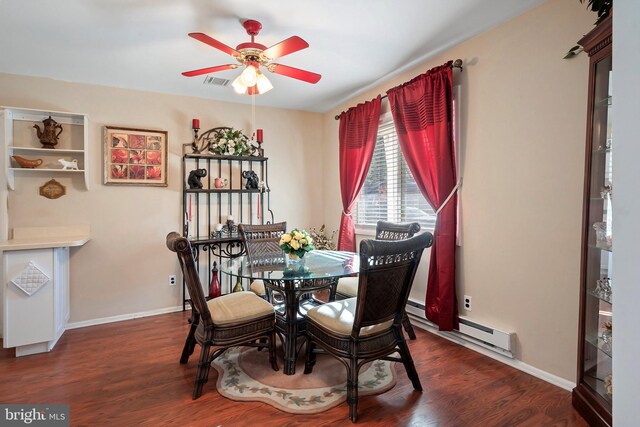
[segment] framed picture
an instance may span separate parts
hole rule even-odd
[[[134,185],[157,186],[167,186],[167,144],[168,132],[164,131],[104,126],[104,183],[111,185]]]

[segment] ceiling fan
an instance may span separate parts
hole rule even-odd
[[[292,36],[268,48],[261,44],[255,42],[254,38],[262,28],[261,23],[255,20],[246,20],[242,24],[246,31],[251,37],[251,42],[241,43],[234,49],[202,33],[188,33],[189,36],[226,53],[234,57],[239,64],[227,64],[184,72],[181,74],[190,77],[212,73],[244,66],[245,70],[231,83],[235,91],[241,94],[247,93],[253,95],[264,93],[273,88],[272,84],[261,71],[259,67],[263,67],[271,72],[303,81],[314,84],[320,80],[321,75],[316,73],[272,62],[273,60],[309,47],[308,43],[298,36]]]

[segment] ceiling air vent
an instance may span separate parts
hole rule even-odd
[[[208,76],[204,79],[203,84],[206,84],[218,86],[226,86],[229,84],[230,80],[216,77],[212,76]]]

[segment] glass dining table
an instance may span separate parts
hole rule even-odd
[[[320,250],[315,250],[308,253],[297,263],[291,262],[283,252],[257,257],[242,256],[221,263],[221,272],[234,277],[251,281],[263,280],[267,299],[274,305],[276,312],[276,329],[282,340],[284,352],[284,373],[288,375],[294,374],[297,357],[302,343],[298,344],[298,337],[305,335],[305,315],[309,309],[325,302],[318,295],[319,291],[324,291],[328,294],[326,300],[334,301],[337,282],[340,277],[349,276],[359,271],[359,255],[351,252]]]

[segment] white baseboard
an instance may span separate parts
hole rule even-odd
[[[177,306],[173,307],[170,307],[146,311],[107,317],[77,322],[71,322],[66,325],[66,330],[91,326],[122,321],[158,315],[175,312],[182,311],[182,306]]]
[[[576,385],[575,383],[532,366],[514,358],[503,356],[493,351],[471,342],[464,339],[456,332],[440,332],[435,325],[426,320],[409,313],[411,319],[414,326],[442,337],[450,341],[480,353],[493,359],[508,365],[542,380],[566,390],[571,391]]]

